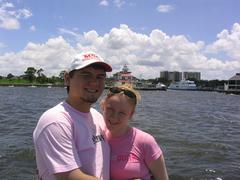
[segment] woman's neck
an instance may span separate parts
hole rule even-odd
[[[122,137],[128,133],[131,128],[130,126],[126,126],[125,128],[113,130],[108,130],[108,133],[107,134],[110,139],[113,138],[118,138]]]

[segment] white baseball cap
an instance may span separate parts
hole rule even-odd
[[[69,67],[69,72],[73,70],[76,70],[84,68],[92,64],[98,64],[103,67],[106,72],[110,72],[112,71],[112,67],[104,61],[102,57],[94,52],[88,51],[89,52],[84,52],[80,54],[77,54],[71,64],[70,69]]]

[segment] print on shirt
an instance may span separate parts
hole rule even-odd
[[[129,153],[131,154],[126,154],[116,155],[111,157],[111,160],[119,162],[126,162],[137,163],[141,160],[133,153]]]
[[[101,133],[100,135],[92,135],[92,140],[95,145],[97,142],[105,141],[104,137]]]

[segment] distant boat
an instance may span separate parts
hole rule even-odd
[[[194,82],[195,81],[186,80],[182,80],[178,82],[173,82],[169,85],[168,89],[173,90],[197,90],[197,86],[196,85]]]
[[[150,91],[155,90],[157,90],[166,91],[167,89],[166,85],[165,85],[161,83],[155,84],[157,85],[151,84],[144,84],[138,83],[138,85],[133,87],[135,88],[133,89],[140,90],[152,90]]]
[[[38,86],[32,85],[28,87],[35,88]]]
[[[7,87],[14,87],[14,85],[10,85]]]
[[[158,89],[165,90],[167,89],[167,86],[165,84],[159,83],[157,84],[156,85],[157,90]]]

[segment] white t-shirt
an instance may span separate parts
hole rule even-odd
[[[65,102],[62,102],[44,113],[40,118],[38,123],[34,131],[33,136],[36,154],[36,159],[39,177],[43,180],[55,180],[54,173],[65,172],[79,168],[87,174],[101,178],[103,180],[109,180],[110,149],[104,134],[105,128],[105,123],[101,114],[93,108],[91,108],[89,113],[82,113],[75,109]]]

